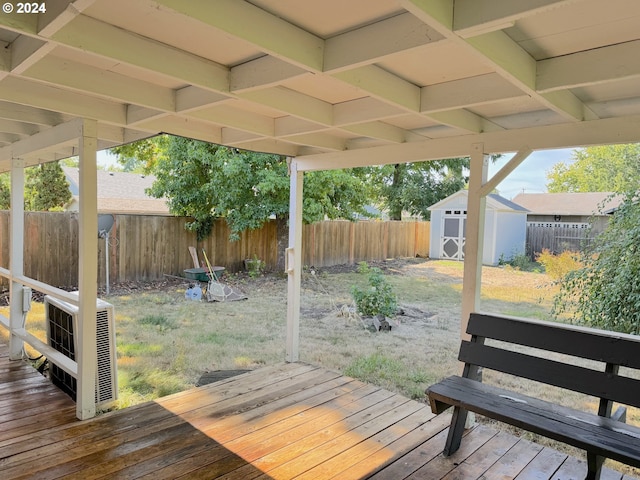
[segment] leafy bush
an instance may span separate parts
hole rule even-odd
[[[640,335],[640,197],[634,192],[626,195],[625,200],[611,218],[606,230],[595,239],[590,250],[581,255],[583,267],[570,272],[563,278],[560,291],[554,300],[553,313],[558,316],[564,313],[575,313],[574,322],[604,329]]]
[[[391,286],[387,281],[382,272],[379,268],[364,268],[361,263],[358,270],[362,273],[368,273],[368,287],[363,289],[352,285],[351,292],[359,313],[365,316],[374,316],[380,314],[390,317],[395,316],[397,309],[397,298]]]
[[[538,263],[531,261],[528,255],[522,253],[513,255],[510,259],[505,259],[503,255],[500,256],[498,263],[499,265],[504,266],[510,267],[518,271],[533,272],[539,272],[539,267]]]
[[[584,266],[580,260],[580,254],[577,252],[566,251],[556,255],[552,253],[547,249],[543,249],[542,253],[538,254],[536,258],[537,262],[543,265],[547,274],[554,280],[558,281],[564,278],[568,273],[576,270]]]

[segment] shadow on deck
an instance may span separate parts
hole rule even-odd
[[[0,346],[0,477],[4,480],[23,478],[51,479],[56,478],[148,478],[301,479],[430,479],[455,478],[460,480],[505,478],[530,479],[580,479],[586,471],[585,462],[505,433],[481,425],[468,432],[460,450],[453,457],[443,458],[441,454],[449,422],[450,415],[434,416],[426,405],[324,369],[304,364],[279,364],[82,422],[75,419],[75,404],[24,362],[9,362],[5,346]],[[623,478],[622,474],[608,469],[601,478],[608,480]]]

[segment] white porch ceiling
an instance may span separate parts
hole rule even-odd
[[[486,152],[499,152],[640,141],[640,3],[636,0],[79,0],[46,0],[46,14],[16,13],[17,2],[10,0],[14,13],[0,13],[0,137],[0,171],[9,170],[12,158],[22,158],[29,164],[67,157],[75,152],[71,133],[75,118],[97,119],[100,149],[165,132],[237,147],[297,156],[303,169],[333,168],[468,155],[474,143],[483,143]]]

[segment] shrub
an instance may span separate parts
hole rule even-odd
[[[558,316],[564,313],[575,313],[574,322],[598,328],[640,335],[640,197],[635,191],[626,195],[625,199],[611,218],[605,231],[596,237],[589,250],[582,255],[583,267],[570,272],[562,279],[560,291],[554,300],[553,313]]]
[[[538,254],[536,258],[537,262],[543,265],[547,274],[554,280],[558,281],[565,277],[569,272],[574,271],[582,267],[582,263],[579,259],[579,253],[568,251],[555,255],[547,249],[543,249],[542,253]]]
[[[397,298],[382,272],[379,268],[367,268],[368,276],[368,287],[363,289],[352,285],[351,292],[359,313],[365,316],[374,316],[380,314],[390,317],[395,316],[397,309]],[[358,270],[364,271],[363,268]]]

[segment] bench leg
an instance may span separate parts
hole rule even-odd
[[[587,453],[587,459],[588,471],[587,476],[585,480],[600,480],[601,471],[603,464],[605,460],[605,457],[599,456],[591,453]]]
[[[468,412],[467,410],[459,407],[455,407],[454,410],[450,427],[447,439],[443,453],[445,457],[453,454],[459,449],[465,425]]]

